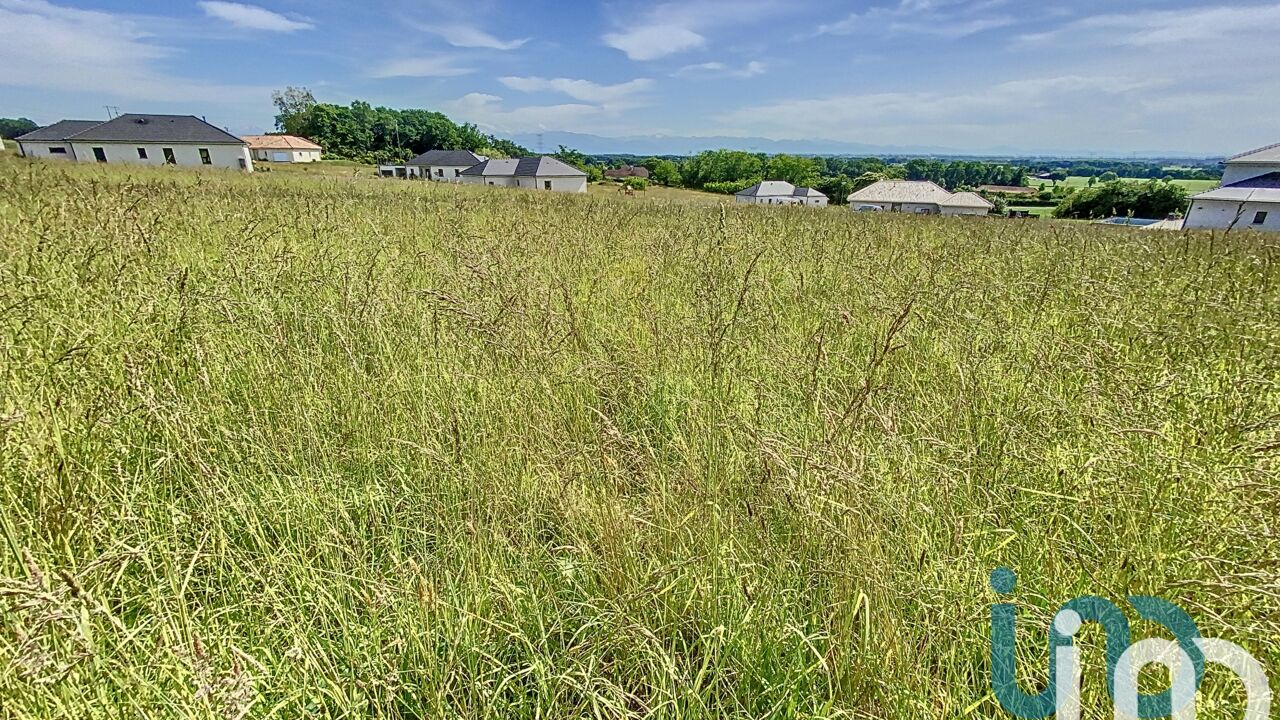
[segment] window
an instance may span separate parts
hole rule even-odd
[[[553,189],[552,188],[552,181],[548,180],[547,180],[545,181],[544,182],[544,189],[549,190]]]
[[[51,154],[66,154],[66,147],[58,147],[50,146],[47,151]]]
[[[239,168],[243,170],[249,169],[245,158],[239,158],[238,160]]]
[[[454,172],[454,177],[460,177],[461,173],[461,169],[455,169]]]
[[[202,164],[207,165],[211,165],[211,159],[209,150],[205,148],[200,148],[199,153],[201,160]]]
[[[148,156],[146,148],[142,147],[138,147],[137,152],[138,158],[142,160],[147,160]]]
[[[1269,212],[1264,211],[1260,211],[1255,214],[1253,221],[1253,225],[1261,225],[1265,223]]]
[[[96,161],[102,163],[106,162],[106,157],[104,148],[100,147],[93,147],[92,150]]]
[[[444,172],[442,168],[438,168],[437,167],[436,172],[437,177],[443,177]]]
[[[176,159],[173,148],[163,148],[162,150],[164,159],[166,164],[176,165]]]

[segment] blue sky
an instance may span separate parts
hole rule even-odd
[[[322,102],[364,99],[383,106],[436,108],[500,134],[559,130],[607,135],[723,135],[949,147],[976,152],[998,148],[1116,153],[1151,151],[1222,154],[1280,141],[1280,2],[1057,0],[689,0],[685,2],[592,2],[569,0],[368,0],[358,3],[323,0],[154,0],[0,0],[0,116],[28,116],[40,122],[105,116],[104,104],[130,111],[191,113],[241,133],[271,130],[270,92],[286,85],[307,85]]]

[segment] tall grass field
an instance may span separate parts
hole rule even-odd
[[[1136,617],[1125,597],[1154,594],[1184,607],[1205,635],[1242,644],[1276,676],[1280,665],[1280,281],[1276,239],[1256,234],[1161,233],[1078,225],[860,214],[838,209],[741,208],[295,173],[241,174],[31,162],[9,157],[0,173],[0,718],[1007,718],[991,691],[990,606],[1016,603],[1023,690],[1034,693],[1047,678],[1046,632],[1054,612],[1071,597],[1098,594],[1128,612],[1135,638],[1163,632]],[[1111,718],[1101,630],[1082,630],[1085,717]],[[1240,717],[1244,692],[1227,670],[1209,669],[1200,692],[1200,717]],[[987,581],[1000,565],[1017,572],[1017,589],[999,597]]]

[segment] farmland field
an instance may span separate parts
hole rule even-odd
[[[1076,188],[1083,188],[1088,186],[1089,177],[1080,176],[1069,176],[1066,181],[1060,183],[1052,180],[1041,181],[1033,178],[1028,180],[1028,186],[1037,187],[1043,182],[1046,189],[1051,189],[1060,184]],[[1176,179],[1171,182],[1185,188],[1192,194],[1203,192],[1216,188],[1221,184],[1218,180],[1186,180]],[[1149,179],[1141,178],[1119,178],[1123,180],[1133,182],[1149,182]]]
[[[999,565],[1017,570],[1021,669],[1027,691],[1045,678],[1044,628],[1066,599],[1099,594],[1131,612],[1126,595],[1159,595],[1188,610],[1204,635],[1239,642],[1273,669],[1280,660],[1279,478],[1280,276],[1274,239],[1260,234],[1165,234],[1068,224],[687,205],[286,172],[253,174],[37,163],[0,158],[0,650],[0,716],[16,718],[627,718],[1007,718],[990,693],[988,573]],[[1083,630],[1086,718],[1109,718],[1099,630]],[[1226,717],[1240,690],[1225,672],[1210,670],[1201,691],[1201,717]]]

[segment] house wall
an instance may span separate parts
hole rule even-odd
[[[512,187],[516,186],[516,178],[509,176],[482,176],[470,175],[461,177],[462,182],[466,184],[489,185],[499,187]]]
[[[981,208],[953,207],[943,206],[939,208],[941,215],[948,216],[985,216],[989,214],[989,209]]]
[[[1235,221],[1235,229],[1241,230],[1248,229],[1271,231],[1280,231],[1280,203],[1245,202],[1241,213],[1241,203],[1233,201],[1219,200],[1193,200],[1184,224],[1184,229],[1226,229]],[[1264,223],[1254,224],[1255,215],[1259,212],[1268,213]],[[1240,212],[1238,222],[1235,220]]]
[[[240,160],[244,161],[246,171],[253,171],[252,159],[248,146],[231,144],[134,143],[71,141],[77,161],[86,162],[95,162],[94,147],[103,148],[108,163],[128,163],[152,165],[165,165],[163,149],[167,147],[173,149],[177,166],[203,167],[199,152],[203,148],[209,151],[211,162],[210,167],[240,169]],[[147,159],[139,159],[137,148],[146,148]]]
[[[1225,186],[1273,172],[1280,172],[1280,164],[1263,165],[1247,164],[1226,164],[1221,185]]]
[[[532,177],[516,177],[516,186],[531,189],[545,190],[545,182],[551,182],[551,190],[558,192],[585,193],[587,189],[587,177],[548,177],[544,176]]]
[[[434,165],[430,166],[422,166],[428,175],[428,179],[436,181],[455,182],[460,182],[461,178],[460,173],[472,166],[453,166]]]
[[[772,205],[786,205],[805,204],[801,198],[787,195],[789,196],[735,196],[737,202],[743,204]]]
[[[272,162],[273,153],[286,152],[290,153],[290,159],[286,162],[297,163],[315,162],[320,160],[321,151],[313,150],[260,149],[252,150],[253,158],[257,161]]]
[[[74,159],[73,150],[70,143],[53,141],[23,141],[18,143],[21,154],[26,157],[49,159]],[[50,148],[61,148],[66,152],[62,153],[50,152]]]

